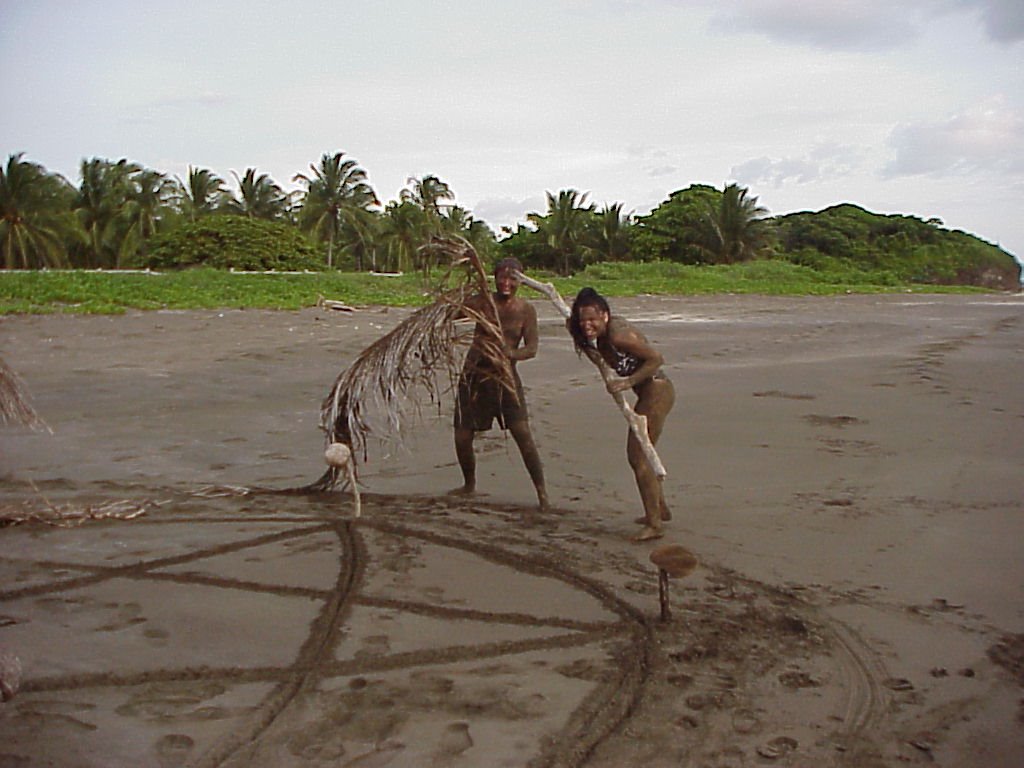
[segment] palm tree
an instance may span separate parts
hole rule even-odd
[[[266,174],[256,175],[256,168],[249,168],[241,178],[232,170],[239,187],[239,197],[230,201],[228,205],[229,210],[247,217],[268,220],[276,220],[283,217],[286,209],[287,197],[281,187]]]
[[[81,183],[73,207],[85,239],[85,266],[119,268],[123,250],[123,242],[132,225],[126,211],[128,201],[134,190],[131,176],[142,170],[139,166],[122,159],[115,163],[98,157],[81,162]]]
[[[365,213],[380,203],[367,180],[366,172],[350,159],[344,159],[344,152],[338,152],[333,155],[323,154],[318,166],[310,166],[313,177],[298,173],[292,180],[304,184],[306,191],[301,203],[299,225],[327,243],[327,267],[333,266],[333,255],[334,247],[346,228],[359,239],[364,241],[359,251],[365,250],[367,229]]]
[[[344,220],[341,229],[339,240],[343,245],[342,251],[351,256],[356,269],[361,272],[368,264],[370,269],[376,270],[376,262],[377,248],[381,241],[381,233],[383,216],[378,212],[362,209],[353,211],[351,215]]]
[[[188,171],[188,183],[182,183],[179,178],[179,183],[183,191],[182,202],[183,212],[190,222],[194,222],[199,218],[216,212],[230,200],[230,194],[226,191],[224,181],[207,168],[196,168],[190,165]]]
[[[400,191],[400,201],[405,202],[411,202],[423,210],[432,222],[436,222],[441,216],[441,208],[446,206],[440,200],[454,200],[454,193],[447,183],[432,175],[428,175],[418,179],[412,176],[407,179],[408,187]]]
[[[763,218],[770,212],[757,204],[757,198],[748,196],[749,190],[734,183],[725,186],[717,208],[708,208],[704,218],[704,236],[700,245],[702,250],[719,263],[731,263],[754,258],[762,253],[771,242],[770,224]]]
[[[593,205],[585,205],[588,193],[580,194],[576,189],[561,190],[556,198],[550,191],[546,193],[548,209],[546,215],[529,214],[527,218],[538,227],[538,231],[544,236],[547,243],[561,259],[563,268],[562,274],[568,276],[570,272],[570,259],[575,255],[584,236],[587,218],[593,211]]]
[[[442,231],[460,236],[466,239],[482,257],[494,249],[496,239],[494,233],[484,221],[474,217],[470,211],[454,204],[442,218]]]
[[[147,240],[156,233],[174,210],[173,203],[177,193],[177,185],[174,181],[158,171],[147,169],[141,169],[131,177],[132,189],[129,193],[125,211],[129,227],[125,237],[122,241],[120,258],[121,262],[138,251],[144,252]]]
[[[74,189],[61,177],[49,174],[41,165],[23,160],[23,153],[10,155],[5,168],[0,168],[0,251],[5,269],[64,266],[68,261],[62,233],[66,226],[67,205]]]
[[[616,203],[595,214],[594,226],[591,235],[591,246],[600,261],[619,261],[626,260],[630,254],[629,231],[631,216],[622,216],[623,203]]]
[[[425,243],[429,236],[429,223],[423,210],[411,201],[397,202],[393,201],[388,204],[381,222],[381,238],[387,249],[392,270],[400,271],[419,266],[419,247]]]

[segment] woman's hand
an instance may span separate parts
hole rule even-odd
[[[614,394],[626,391],[632,387],[631,380],[627,377],[614,377],[616,378],[611,378],[606,381],[606,388],[609,393],[614,395]]]

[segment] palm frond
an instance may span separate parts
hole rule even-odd
[[[6,425],[11,423],[24,425],[36,430],[52,431],[38,415],[30,403],[24,386],[17,374],[0,357],[0,424]]]

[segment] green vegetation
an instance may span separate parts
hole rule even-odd
[[[61,312],[119,314],[128,309],[184,309],[257,308],[292,310],[315,305],[321,296],[353,305],[419,305],[427,302],[420,276],[407,274],[400,277],[381,277],[368,274],[339,272],[295,274],[234,273],[207,268],[165,273],[73,271],[43,271],[0,274],[0,314]]]
[[[1019,269],[1006,252],[967,233],[942,229],[939,220],[926,221],[910,216],[874,214],[854,205],[847,204],[829,208],[817,213],[798,213],[780,217],[776,224],[782,255],[789,261],[816,269],[841,273],[848,270],[864,270],[891,275],[892,282],[913,282],[940,285],[976,285],[997,288],[1014,288],[1019,279]]]
[[[356,292],[355,303],[407,303],[431,282],[432,252],[421,248],[433,236],[456,235],[468,239],[486,262],[514,255],[530,270],[558,274],[568,287],[599,280],[607,293],[696,293],[718,292],[813,293],[958,286],[1018,290],[1021,268],[1006,251],[971,234],[944,229],[940,220],[872,213],[852,204],[773,217],[747,189],[731,183],[720,190],[700,183],[674,192],[646,216],[624,213],[622,203],[594,206],[587,193],[572,189],[546,193],[546,211],[528,213],[526,225],[504,231],[500,242],[487,224],[453,203],[455,191],[435,175],[409,178],[397,198],[382,205],[357,162],[336,151],[291,179],[301,187],[290,193],[256,167],[234,175],[236,191],[208,169],[190,167],[186,182],[125,160],[83,159],[78,186],[15,153],[0,170],[0,270],[153,268],[165,272],[203,268],[285,272],[320,271],[319,277],[279,276],[250,284],[235,276],[223,282],[217,275],[113,279],[108,277],[41,277],[38,296],[19,291],[32,282],[7,276],[6,312],[53,305],[106,307],[106,312],[129,306],[302,306],[321,294]],[[396,280],[360,276],[375,270],[420,275]],[[174,288],[166,293],[151,293],[157,285]]]
[[[854,270],[824,271],[776,260],[759,260],[742,264],[698,266],[666,262],[654,262],[645,264],[605,263],[592,265],[570,279],[558,278],[552,281],[566,297],[588,285],[608,296],[741,294],[785,295],[832,295],[852,293],[920,292],[970,292],[984,290],[967,286],[961,286],[938,289],[934,286],[892,281],[888,274]]]
[[[233,273],[208,267],[167,273],[72,271],[36,271],[0,272],[0,314],[56,312],[118,314],[130,309],[215,309],[226,308],[294,310],[315,305],[320,297],[356,305],[419,306],[430,302],[431,294],[423,289],[423,277],[416,273],[388,276],[352,272],[286,273]],[[642,264],[596,263],[570,278],[533,273],[539,279],[552,282],[567,299],[588,284],[611,298],[646,294],[681,295],[736,293],[787,295],[819,295],[903,291],[982,291],[965,286],[941,288],[892,282],[888,273],[842,271],[831,273],[781,261],[765,261],[704,267],[667,262]],[[432,278],[440,279],[440,272],[433,272]]]
[[[320,270],[322,266],[316,247],[306,236],[294,227],[278,222],[226,215],[213,215],[193,223],[186,223],[167,233],[154,236],[150,241],[148,253],[140,259],[140,266],[155,269],[171,269],[198,266],[249,271],[282,270]]]

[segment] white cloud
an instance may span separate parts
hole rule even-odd
[[[509,197],[493,197],[481,199],[471,208],[474,217],[485,221],[496,229],[502,226],[511,226],[525,218],[524,212],[535,212],[542,213],[547,209],[544,196],[536,196],[520,199],[516,199]]]
[[[806,183],[818,180],[821,175],[818,165],[805,159],[774,159],[766,157],[752,159],[732,168],[730,175],[743,185],[768,185],[778,188],[786,181],[793,180],[797,183]]]
[[[890,136],[889,143],[896,155],[883,169],[883,178],[926,174],[935,176],[956,175],[977,171],[991,171],[1018,176],[1024,172],[1024,116],[1009,107],[1003,97],[995,97],[970,109],[942,120],[921,122],[897,125]]]
[[[853,147],[824,142],[813,147],[810,152],[801,157],[771,158],[766,156],[752,159],[733,167],[730,173],[731,177],[742,184],[751,186],[768,185],[777,189],[789,182],[800,184],[809,184],[826,179],[833,181],[851,173],[860,162],[861,151]]]

